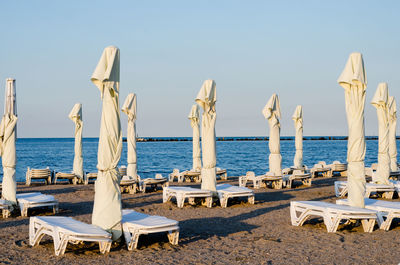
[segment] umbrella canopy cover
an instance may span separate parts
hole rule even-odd
[[[298,104],[292,117],[292,119],[293,119],[296,132],[295,137],[295,145],[296,151],[294,159],[294,167],[297,168],[303,168],[303,113],[302,106]]]
[[[2,160],[3,171],[2,190],[2,198],[10,205],[12,210],[13,210],[17,203],[16,198],[16,181],[15,177],[16,159],[16,146],[15,148],[16,136],[17,113],[16,102],[16,90],[15,79],[9,78],[6,80],[5,103],[5,108],[4,115],[1,122],[0,127],[1,152]]]
[[[134,93],[130,93],[125,100],[123,105],[122,110],[128,117],[127,136],[127,164],[128,162],[127,171],[127,176],[132,179],[137,180],[137,161],[136,138],[136,124],[135,126],[137,108],[136,101],[136,96]]]
[[[364,207],[365,181],[365,167],[364,162],[366,146],[365,141],[364,112],[367,81],[362,55],[359,53],[351,53],[345,67],[337,82],[344,88],[346,111],[348,126],[348,145],[347,154],[348,168],[347,172],[348,178],[348,198],[350,206]]]
[[[193,136],[192,140],[193,150],[193,162],[192,171],[201,171],[201,159],[200,138],[200,123],[199,106],[195,104],[192,107],[188,117],[191,122],[191,126],[193,130]]]
[[[379,128],[379,135],[378,142],[379,140],[378,153],[378,167],[375,176],[374,181],[380,184],[389,184],[390,167],[389,144],[389,119],[388,96],[388,88],[387,83],[380,83],[371,102],[372,105],[376,108],[377,112]]]
[[[114,240],[118,239],[122,234],[121,225],[122,214],[121,205],[120,180],[120,176],[116,168],[121,157],[122,145],[122,134],[120,122],[119,101],[120,61],[120,53],[117,47],[111,46],[104,49],[103,53],[93,74],[91,80],[100,90],[102,102],[102,111],[98,150],[98,174],[95,186],[95,192],[94,205],[92,219],[93,224],[111,232]]]
[[[195,100],[196,102],[203,110],[201,125],[202,152],[203,166],[201,170],[202,183],[201,184],[201,189],[207,190],[216,191],[216,136],[215,132],[216,116],[216,110],[215,106],[216,100],[216,85],[214,80],[205,80]]]
[[[262,112],[264,116],[268,121],[270,130],[269,143],[270,156],[269,157],[269,171],[273,173],[278,176],[282,175],[281,164],[282,158],[280,152],[280,124],[279,119],[281,115],[280,110],[280,104],[278,96],[275,94],[273,94],[263,109]]]
[[[68,116],[75,124],[75,140],[74,149],[75,155],[74,153],[73,169],[73,173],[78,176],[78,177],[82,182],[83,180],[83,166],[82,145],[82,132],[83,128],[82,113],[82,104],[80,103],[76,103],[72,109]]]
[[[391,171],[396,171],[398,170],[397,159],[397,150],[396,137],[397,115],[396,99],[392,96],[389,96],[388,104],[389,112],[389,153],[391,162],[390,163],[390,167]]]

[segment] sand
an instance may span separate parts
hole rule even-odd
[[[129,208],[149,214],[161,215],[179,221],[181,230],[178,246],[169,245],[166,234],[140,236],[138,250],[128,251],[124,244],[114,244],[110,252],[104,255],[99,252],[98,245],[89,243],[80,246],[68,245],[65,255],[58,257],[54,256],[53,243],[49,237],[45,237],[37,248],[29,246],[28,235],[29,218],[16,216],[6,219],[0,218],[0,263],[5,264],[168,264],[398,264],[400,260],[400,253],[398,249],[400,234],[400,224],[395,221],[390,230],[386,232],[378,229],[371,233],[364,233],[361,227],[340,226],[337,233],[327,233],[322,220],[313,219],[301,227],[291,226],[290,221],[289,205],[291,200],[320,200],[335,202],[333,183],[337,178],[325,179],[318,178],[314,181],[312,187],[299,186],[293,189],[273,190],[264,188],[256,191],[256,205],[250,205],[244,200],[231,201],[225,209],[216,205],[210,209],[200,205],[194,206],[186,204],[184,208],[179,210],[173,202],[162,204],[162,191],[133,194],[123,194],[123,208]],[[84,222],[90,223],[93,204],[94,184],[86,186],[81,185],[77,186],[61,184],[47,186],[39,185],[28,187],[18,184],[18,192],[38,191],[56,196],[60,203],[60,211],[58,215],[70,216]],[[30,211],[30,215],[51,215],[50,211],[39,210]],[[232,184],[237,184],[237,179],[226,181]]]

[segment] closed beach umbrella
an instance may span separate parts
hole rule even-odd
[[[116,168],[121,157],[122,145],[122,134],[120,122],[119,101],[120,63],[120,53],[117,47],[111,46],[104,49],[103,53],[93,74],[91,80],[100,90],[102,102],[102,111],[98,151],[98,174],[95,186],[95,191],[94,206],[92,218],[92,223],[102,228],[111,232],[115,241],[122,235],[121,226],[122,211],[121,207],[120,176]]]
[[[196,102],[203,110],[201,125],[202,151],[202,161],[203,163],[201,171],[202,182],[201,185],[201,189],[207,190],[216,191],[216,138],[215,134],[216,114],[215,104],[216,102],[216,85],[214,80],[205,80],[195,100]]]
[[[75,123],[75,137],[74,152],[75,152],[73,164],[73,173],[78,176],[78,177],[82,182],[83,178],[83,167],[82,146],[82,131],[83,127],[82,114],[82,104],[78,103],[76,103],[72,109],[68,117]]]
[[[200,123],[199,110],[199,106],[195,104],[192,107],[188,117],[189,118],[191,122],[191,126],[193,130],[192,144],[193,146],[193,165],[192,170],[195,171],[200,171],[201,169],[201,160],[200,139]]]
[[[350,206],[364,207],[365,181],[365,167],[364,162],[366,146],[365,141],[364,112],[367,81],[362,55],[359,53],[351,53],[343,71],[338,79],[338,83],[344,88],[346,110],[348,126],[348,144],[347,157],[348,167],[347,171],[348,179],[348,198]]]
[[[17,204],[16,199],[16,181],[15,177],[16,159],[16,149],[15,145],[16,139],[16,125],[17,121],[16,104],[16,96],[15,79],[8,78],[6,82],[6,91],[5,112],[0,125],[1,152],[2,160],[3,171],[2,190],[2,198],[12,207]]]
[[[269,171],[274,173],[275,175],[279,176],[282,174],[281,165],[282,158],[280,152],[280,124],[279,119],[281,115],[280,110],[280,105],[279,101],[278,96],[274,93],[269,100],[263,109],[262,112],[264,116],[268,121],[270,130],[269,143],[270,156],[269,157]]]
[[[393,172],[398,170],[397,159],[397,154],[396,135],[397,115],[397,110],[395,98],[391,96],[390,95],[388,103],[389,111],[389,148],[390,162],[391,160],[390,167],[391,171]]]
[[[294,167],[297,168],[303,168],[303,115],[302,106],[298,104],[292,117],[292,119],[293,119],[296,132],[295,139],[295,145],[296,151],[294,159]]]
[[[378,167],[375,175],[376,175],[375,181],[380,184],[389,184],[390,167],[389,144],[389,119],[388,96],[388,88],[387,83],[380,83],[372,100],[371,104],[376,108],[377,112],[379,128],[379,136],[378,140],[379,144],[378,149]]]
[[[136,96],[134,93],[130,93],[125,100],[123,105],[122,110],[128,117],[127,134],[127,176],[133,179],[137,180],[137,161],[136,140],[136,127],[135,123],[136,119],[136,108],[137,110],[136,101]]]

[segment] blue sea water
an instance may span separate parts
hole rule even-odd
[[[39,168],[49,167],[53,170],[67,172],[71,171],[74,154],[74,138],[22,138],[17,140],[17,162],[16,175],[17,181],[25,181],[26,167]],[[183,170],[191,169],[192,160],[192,141],[167,142],[137,142],[138,164],[138,173],[144,177],[153,177],[157,172],[166,175],[171,172],[174,167]],[[255,171],[258,175],[266,172],[268,168],[268,141],[217,141],[217,166],[228,170],[228,176],[244,175],[249,170]],[[304,162],[307,166],[311,167],[319,161],[323,160],[329,163],[335,160],[346,162],[347,140],[308,140],[303,142]],[[96,172],[98,138],[83,138],[84,171],[89,172]],[[295,152],[294,140],[281,141],[282,166],[283,168],[292,166]],[[367,140],[367,149],[365,162],[367,166],[377,161],[378,140]],[[127,165],[127,145],[124,141],[120,165]]]

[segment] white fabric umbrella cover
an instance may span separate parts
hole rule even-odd
[[[295,137],[295,145],[296,151],[294,159],[294,167],[297,168],[303,168],[303,113],[302,106],[298,104],[292,117],[292,119],[293,119],[296,132]]]
[[[390,167],[391,171],[396,171],[398,170],[397,159],[397,151],[396,136],[397,116],[397,112],[396,101],[394,97],[390,95],[388,103],[389,111],[389,152],[391,163],[390,162]]]
[[[371,102],[372,105],[376,108],[377,112],[379,128],[379,136],[378,140],[379,144],[378,149],[378,167],[375,176],[375,181],[379,184],[389,184],[390,167],[389,144],[389,119],[388,96],[388,88],[387,83],[380,83]]]
[[[278,97],[276,94],[273,94],[263,109],[262,112],[264,116],[268,121],[270,130],[269,143],[269,148],[270,152],[269,159],[269,171],[274,173],[277,177],[282,175],[281,164],[282,158],[280,152],[280,124],[279,119],[281,115],[280,110],[280,105]]]
[[[188,116],[191,122],[191,126],[193,130],[192,144],[193,146],[193,163],[192,170],[195,171],[200,171],[201,169],[201,159],[200,138],[200,123],[199,106],[195,104],[192,107],[190,112]]]
[[[78,103],[76,103],[72,109],[68,116],[75,124],[75,140],[74,149],[75,155],[74,153],[73,169],[73,173],[78,176],[78,177],[82,182],[84,173],[83,172],[83,167],[82,146],[82,132],[83,128],[82,113],[82,104]]]
[[[17,121],[16,104],[16,94],[15,79],[8,78],[6,81],[5,106],[4,116],[3,117],[0,126],[1,152],[3,170],[2,191],[2,197],[11,207],[12,211],[17,203],[16,198],[16,181],[15,177],[16,159],[16,149],[15,145],[16,139],[16,125]]]
[[[365,181],[365,167],[364,162],[366,146],[365,141],[364,112],[367,81],[362,55],[359,53],[351,53],[343,71],[338,79],[338,83],[344,88],[346,111],[349,132],[348,133],[348,145],[347,156],[348,168],[347,172],[348,178],[348,198],[350,206],[364,207]]]
[[[134,93],[130,93],[125,100],[123,105],[122,110],[128,117],[127,134],[127,164],[128,162],[127,171],[127,176],[132,179],[137,180],[137,161],[136,138],[136,123],[135,125],[136,117],[136,113],[137,108],[136,101],[136,96]]]
[[[215,132],[216,116],[216,111],[215,107],[216,99],[216,85],[214,80],[205,80],[195,100],[196,102],[203,110],[201,125],[201,129],[202,157],[203,166],[201,172],[202,181],[201,185],[201,189],[207,190],[216,191],[216,136]]]
[[[121,207],[120,176],[116,168],[121,157],[122,145],[122,134],[120,122],[119,101],[120,59],[120,53],[118,48],[111,46],[104,49],[102,56],[90,80],[100,89],[102,104],[102,112],[98,151],[98,174],[95,186],[95,195],[92,219],[93,224],[111,232],[114,240],[118,239],[122,234],[121,225],[122,212]]]

